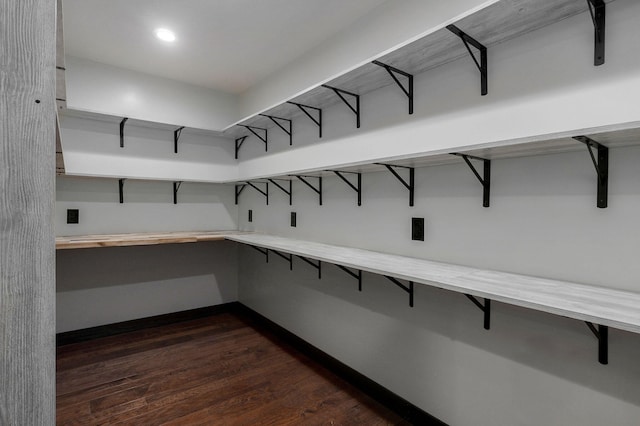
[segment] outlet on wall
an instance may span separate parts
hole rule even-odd
[[[291,225],[289,226],[293,227],[296,227],[297,225],[297,219],[296,212],[291,212],[291,217],[290,221]]]
[[[248,210],[248,222],[252,222],[253,220],[253,214],[252,210]]]
[[[67,224],[78,224],[79,222],[79,209],[67,209]]]
[[[424,218],[412,218],[412,229],[411,233],[412,237],[411,236],[412,240],[419,241],[424,241],[424,230],[425,232],[424,223]]]

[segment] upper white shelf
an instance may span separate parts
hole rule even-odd
[[[385,69],[372,63],[375,60],[413,75],[420,73],[456,60],[469,54],[460,38],[447,29],[447,25],[453,24],[488,48],[495,45],[555,23],[581,13],[588,11],[588,2],[579,0],[501,0],[433,28],[424,33],[415,40],[411,40],[354,67],[337,76],[318,83],[296,96],[266,110],[251,115],[225,128],[224,133],[229,136],[236,137],[247,135],[247,130],[237,125],[246,125],[267,128],[276,126],[269,119],[259,115],[263,114],[290,119],[303,114],[296,106],[286,103],[290,101],[319,108],[324,108],[341,101],[333,91],[321,86],[325,84],[361,95],[394,83]],[[614,0],[604,0],[608,4]]]
[[[246,234],[242,235],[230,235],[225,238],[233,241],[301,256],[360,270],[388,276],[519,306],[633,332],[640,333],[640,294],[636,293],[563,281],[481,269],[359,249],[258,234]]]

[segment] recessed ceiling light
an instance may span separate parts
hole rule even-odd
[[[168,42],[172,42],[176,40],[176,38],[175,34],[171,30],[164,28],[160,28],[155,30],[155,34],[157,38],[163,41]]]

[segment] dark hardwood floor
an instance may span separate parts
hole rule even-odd
[[[285,425],[409,425],[402,418],[294,349],[267,331],[256,329],[242,314],[222,313],[206,318],[142,330],[58,347],[57,354],[57,425],[64,425]]]

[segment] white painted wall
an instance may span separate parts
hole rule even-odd
[[[640,414],[640,401],[637,390],[640,383],[640,335],[610,329],[610,365],[603,366],[597,363],[597,341],[582,322],[494,302],[490,332],[482,329],[482,313],[461,294],[418,285],[414,308],[408,308],[408,295],[379,275],[364,274],[363,293],[357,291],[357,281],[332,265],[324,264],[320,281],[315,270],[297,259],[292,273],[284,260],[272,255],[267,265],[262,254],[247,247],[240,248],[239,300],[243,303],[447,423],[460,426],[505,425],[636,425]],[[486,268],[611,287],[640,292],[638,257],[640,242],[636,216],[640,210],[640,189],[637,177],[640,146],[611,149],[609,208],[596,209],[596,177],[587,151],[493,161],[491,208],[482,208],[482,188],[464,163],[416,169],[416,207],[408,207],[408,192],[389,172],[363,174],[363,206],[357,208],[355,192],[336,177],[325,177],[323,206],[318,206],[317,195],[300,182],[294,183],[293,207],[284,193],[272,188],[269,207],[255,190],[242,193],[239,215],[241,229]],[[411,217],[426,218],[426,241],[410,241]],[[290,211],[296,211],[298,227],[289,227]],[[247,223],[247,209],[253,209],[253,223]]]
[[[240,99],[241,118],[251,115],[269,108],[293,97],[297,94],[367,62],[384,52],[434,30],[471,13],[475,10],[493,4],[496,0],[453,0],[445,1],[405,0],[401,1],[389,0],[355,22],[347,28],[283,67],[277,72],[245,93]]]
[[[61,332],[223,303],[237,300],[237,253],[234,245],[224,242],[133,247],[62,250],[57,250],[57,332]],[[173,204],[172,182],[162,182],[125,180],[124,204],[119,204],[118,180],[111,179],[57,177],[55,224],[56,235],[73,235],[111,233],[196,230],[222,230],[237,229],[237,213],[232,186],[184,182],[178,191],[178,204]],[[80,224],[66,224],[66,210],[79,208]]]
[[[406,96],[394,85],[361,96],[362,128],[356,129],[353,115],[342,102],[323,111],[323,139],[318,139],[316,127],[304,116],[294,120],[294,146],[290,148],[285,134],[277,129],[270,132],[269,154],[265,155],[257,143],[246,143],[242,149],[239,176],[243,179],[369,162],[381,159],[409,157],[427,153],[444,153],[476,147],[497,146],[507,143],[532,141],[626,127],[640,122],[640,111],[635,101],[640,95],[640,56],[635,54],[640,33],[636,18],[640,15],[640,2],[618,0],[607,6],[607,63],[599,67],[593,67],[593,29],[590,16],[584,13],[494,47],[489,50],[489,95],[481,97],[478,72],[470,58],[464,58],[415,76],[415,113],[408,116]]]
[[[233,140],[184,129],[179,137],[178,154],[174,153],[174,131],[177,127],[164,126],[155,128],[129,122],[125,123],[124,136],[124,148],[120,147],[120,119],[112,118],[103,120],[65,116],[61,125],[62,143],[66,174],[76,176],[152,179],[205,182],[219,182],[237,179],[237,171]]]
[[[115,67],[81,58],[66,56],[66,71],[67,107],[71,109],[150,121],[209,130],[219,130],[235,120],[238,115],[238,100],[236,96],[164,78]]]

